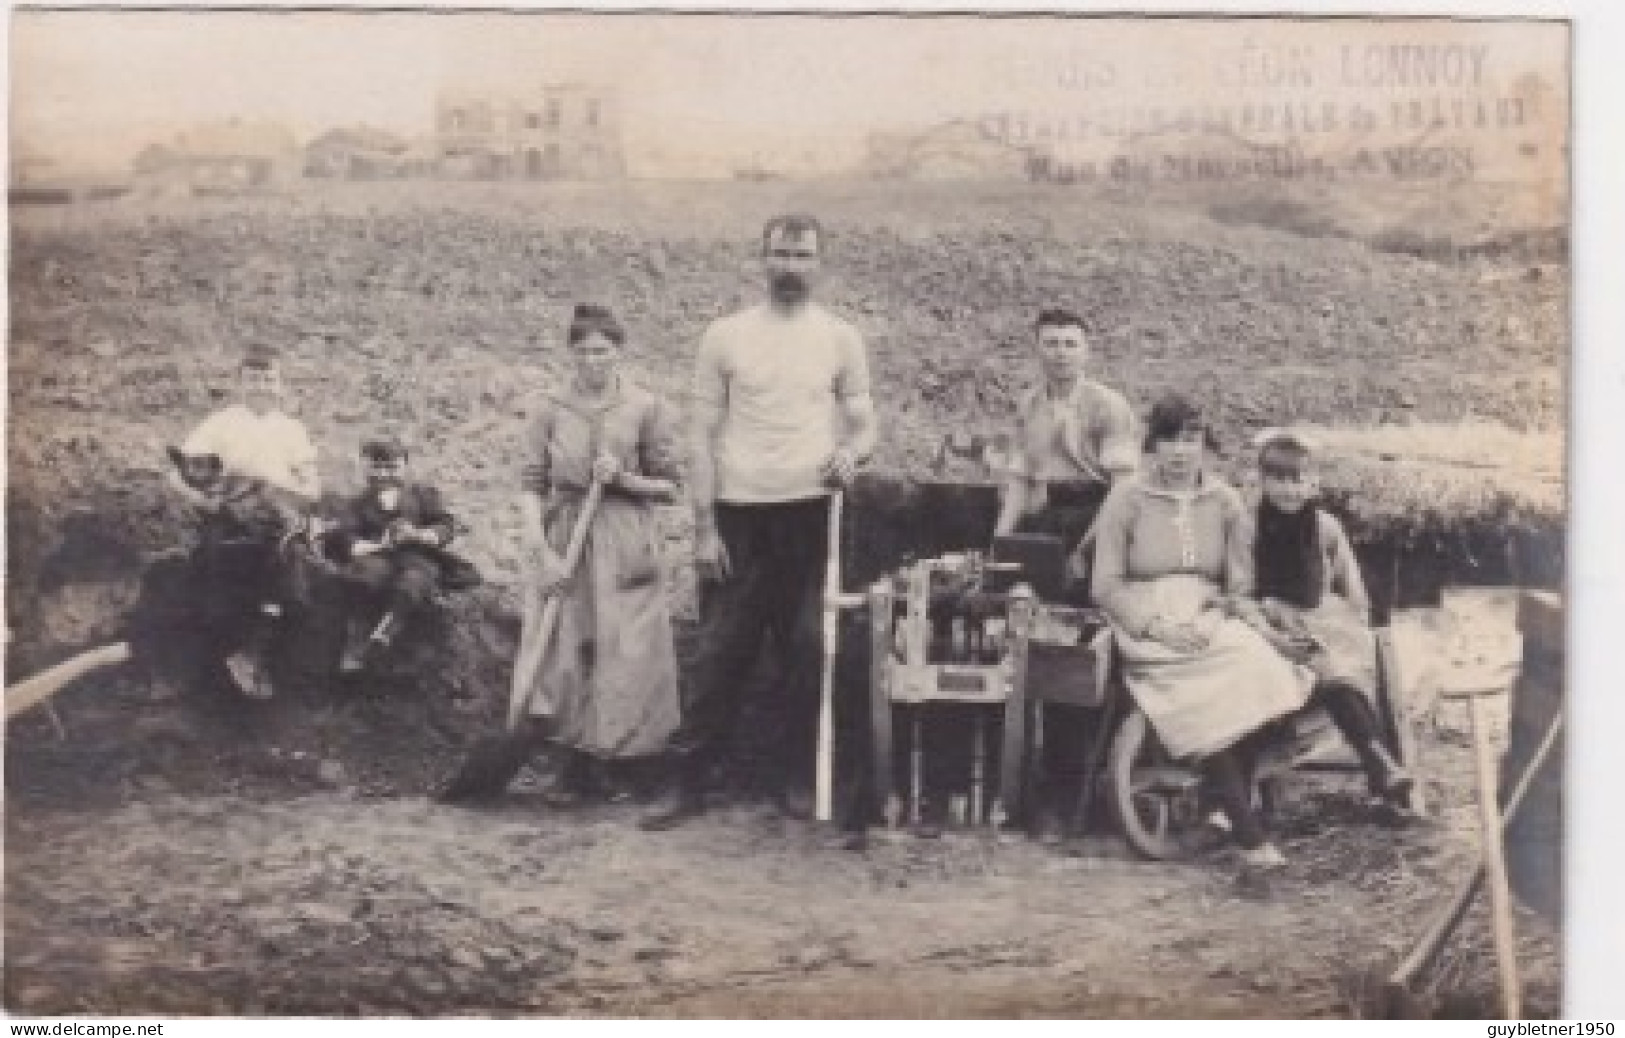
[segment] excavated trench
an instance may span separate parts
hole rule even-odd
[[[293,623],[279,655],[279,672],[290,693],[268,705],[245,704],[223,693],[220,676],[206,670],[181,684],[192,693],[174,702],[151,703],[137,665],[85,680],[59,697],[69,727],[83,728],[82,704],[111,703],[126,696],[125,710],[170,712],[215,734],[192,741],[191,781],[236,781],[230,759],[209,763],[220,751],[218,735],[253,740],[275,736],[321,746],[378,792],[419,793],[455,759],[458,748],[497,721],[519,624],[511,593],[494,583],[447,602],[427,618],[375,681],[355,694],[336,696],[327,677],[339,651],[340,607],[330,585],[318,584],[310,610]],[[175,552],[156,553],[148,511],[109,497],[100,507],[52,513],[15,491],[8,504],[10,681],[107,641],[134,637],[138,659],[166,649],[170,658],[207,652],[143,616],[163,575],[172,571]],[[1390,609],[1437,604],[1442,588],[1459,585],[1562,587],[1563,532],[1555,526],[1512,530],[1471,522],[1442,530],[1374,530],[1351,526],[1380,620]],[[998,507],[993,487],[867,477],[848,495],[843,534],[844,586],[858,590],[906,560],[985,545]],[[33,737],[55,726],[46,712],[19,718],[8,741],[8,773],[13,793],[69,803],[82,792],[101,800],[109,790],[85,791],[81,769],[65,768],[66,788],[54,789],[31,756],[60,754],[58,741]],[[776,735],[787,721],[784,697],[776,695],[767,652],[739,739],[740,782],[749,787],[769,780]],[[838,715],[845,732],[860,736],[867,684],[867,635],[862,617],[848,614],[843,628]],[[119,760],[141,753],[124,735],[115,710],[103,749]],[[695,639],[692,623],[677,625],[680,658],[690,657]],[[187,751],[170,745],[167,766],[179,766]],[[150,772],[153,762],[127,759],[132,774]],[[290,779],[287,791],[302,792],[312,783]],[[161,594],[186,594],[185,588],[169,586]],[[958,726],[950,711],[938,724]]]

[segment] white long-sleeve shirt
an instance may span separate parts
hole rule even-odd
[[[219,456],[226,469],[278,488],[314,498],[320,491],[316,449],[302,423],[280,410],[258,415],[243,405],[232,405],[208,417],[185,440],[181,450],[189,454],[211,453]]]

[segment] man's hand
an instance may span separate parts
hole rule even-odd
[[[1264,638],[1288,661],[1297,664],[1306,664],[1320,647],[1318,642],[1306,634],[1290,633],[1272,629],[1263,633]]]
[[[694,561],[697,574],[701,580],[719,582],[728,579],[730,572],[730,565],[725,547],[715,527],[702,526],[696,530],[694,552]]]
[[[850,486],[855,476],[858,463],[855,454],[848,448],[842,447],[836,449],[825,462],[820,473],[822,481],[827,485],[837,489],[845,489]]]
[[[620,461],[612,455],[605,453],[599,455],[594,461],[592,467],[592,479],[604,486],[610,486],[614,484],[622,472],[622,467]]]
[[[1297,633],[1304,629],[1299,614],[1276,599],[1266,598],[1259,605],[1265,619],[1273,626],[1282,631]]]
[[[438,546],[440,542],[440,533],[435,529],[417,526],[404,520],[399,520],[390,527],[390,542],[397,545],[414,544]]]

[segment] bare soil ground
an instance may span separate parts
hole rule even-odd
[[[242,342],[265,338],[287,348],[294,390],[336,485],[349,485],[355,439],[380,424],[405,429],[472,527],[467,543],[492,585],[456,610],[427,692],[335,704],[316,691],[263,717],[151,696],[121,672],[86,681],[58,697],[65,738],[37,711],[6,730],[5,1006],[23,1012],[829,1016],[1352,1016],[1373,1010],[1369,971],[1389,966],[1471,861],[1475,834],[1464,719],[1432,711],[1425,692],[1444,664],[1414,669],[1432,820],[1394,830],[1366,810],[1349,779],[1299,781],[1279,821],[1293,864],[1268,893],[1247,888],[1223,852],[1181,866],[1134,863],[1107,832],[1057,852],[1017,838],[881,839],[854,853],[834,833],[784,821],[745,799],[675,834],[642,834],[624,803],[569,816],[542,809],[533,782],[493,813],[458,813],[422,799],[488,703],[512,644],[515,514],[509,502],[533,389],[557,377],[563,315],[577,298],[607,298],[629,317],[637,366],[679,399],[692,345],[705,322],[753,293],[750,251],[762,217],[785,208],[815,209],[834,227],[830,299],[869,333],[887,425],[884,471],[919,474],[943,430],[998,426],[1028,375],[1027,324],[1038,304],[1069,300],[1094,315],[1102,378],[1124,386],[1138,406],[1169,385],[1196,393],[1234,439],[1258,424],[1489,420],[1532,431],[1561,427],[1567,264],[1540,249],[1440,262],[1373,248],[1369,202],[1340,236],[1307,236],[1248,206],[1214,219],[1203,205],[1048,188],[765,184],[475,189],[367,188],[282,199],[107,204],[13,213],[7,527],[8,670],[21,674],[115,635],[150,556],[185,539],[160,483],[161,448],[214,406]],[[1475,919],[1423,994],[1439,1014],[1493,1013],[1486,937]],[[1520,920],[1531,1015],[1558,1012],[1558,940],[1538,918]],[[674,597],[684,602],[680,516],[672,529]],[[1409,659],[1441,658],[1418,619]],[[1429,236],[1479,241],[1479,228],[1439,226]],[[1410,197],[1406,213],[1456,212]]]
[[[69,734],[59,740],[45,716],[27,716],[9,734],[6,881],[6,1006],[28,1013],[829,1017],[1350,1017],[1382,1012],[1378,983],[1475,859],[1476,830],[1466,718],[1430,695],[1468,670],[1489,670],[1506,650],[1507,602],[1471,606],[1464,625],[1430,613],[1408,613],[1399,626],[1432,816],[1406,825],[1366,803],[1355,778],[1299,776],[1275,822],[1292,864],[1262,889],[1221,849],[1181,864],[1140,862],[1105,828],[1057,849],[1014,835],[951,832],[938,840],[880,831],[858,852],[835,830],[785,820],[768,807],[742,798],[692,826],[664,835],[638,831],[636,803],[565,812],[545,808],[531,773],[500,808],[475,813],[431,804],[422,794],[451,756],[388,699],[235,725],[202,723],[196,709],[145,700],[145,691],[115,676],[63,692],[58,708]],[[1418,989],[1417,1008],[1437,1015],[1494,1015],[1493,972],[1481,908]],[[1559,1014],[1559,934],[1541,917],[1519,915],[1520,950],[1530,1015]]]

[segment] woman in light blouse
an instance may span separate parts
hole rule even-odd
[[[1140,478],[1115,486],[1097,521],[1094,593],[1114,625],[1128,689],[1172,757],[1197,761],[1230,821],[1244,855],[1253,864],[1275,865],[1283,861],[1251,805],[1250,789],[1235,745],[1256,730],[1307,705],[1313,674],[1289,662],[1259,633],[1253,592],[1252,540],[1247,515],[1238,493],[1206,470],[1206,452],[1213,440],[1197,409],[1185,398],[1170,394],[1155,405],[1148,421],[1145,470]]]

